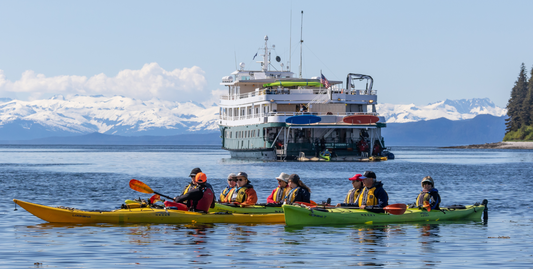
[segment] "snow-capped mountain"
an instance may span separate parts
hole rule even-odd
[[[488,98],[476,98],[472,99],[448,100],[432,103],[425,106],[417,106],[413,104],[404,105],[388,104],[378,104],[376,109],[379,114],[385,117],[387,123],[399,123],[414,122],[426,120],[430,120],[440,118],[445,118],[451,120],[460,120],[471,119],[480,114],[487,114],[499,117],[506,115],[507,111],[506,109],[498,107]]]
[[[120,96],[107,97],[103,96],[76,96],[68,98],[60,95],[48,99],[31,101],[12,100],[8,98],[0,98],[0,141],[32,139],[54,136],[65,136],[89,134],[94,132],[126,136],[139,136],[143,135],[166,136],[190,133],[205,133],[218,131],[217,123],[219,108],[215,103],[209,107],[191,101],[183,103],[165,101],[157,99],[146,101]],[[460,120],[471,119],[480,114],[488,114],[498,117],[505,116],[506,110],[496,106],[488,99],[447,100],[423,106],[407,105],[379,104],[377,109],[381,116],[385,117],[388,123],[402,123],[424,121],[440,118],[445,118],[451,120]]]
[[[67,99],[60,94],[49,99],[30,101],[6,100],[0,104],[0,138],[9,139],[14,138],[7,138],[6,129],[15,129],[19,132],[23,129],[36,132],[46,130],[46,133],[83,134],[96,132],[108,134],[125,135],[173,135],[192,132],[212,132],[218,130],[217,121],[219,108],[215,106],[206,108],[199,104],[192,102],[180,103],[153,99],[149,101],[143,101],[121,96],[106,97],[102,96],[76,96]],[[32,139],[40,135],[31,135]]]

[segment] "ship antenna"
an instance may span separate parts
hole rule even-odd
[[[268,57],[268,45],[267,47],[268,36],[265,36],[264,41],[265,39],[265,51],[263,61],[263,69],[262,67],[263,72],[269,71],[268,70],[268,64],[269,66]]]
[[[302,54],[303,36],[303,11],[301,11],[301,31],[300,48],[300,65],[299,74],[299,78],[302,78]]]
[[[291,66],[292,66],[291,62],[292,54],[292,9],[291,7],[290,20],[290,40],[289,57],[289,64],[288,66],[289,70],[288,69],[289,73],[291,70]]]
[[[235,59],[235,70],[238,70],[237,64],[236,51],[234,51]]]

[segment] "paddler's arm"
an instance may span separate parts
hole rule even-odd
[[[247,197],[246,199],[242,204],[241,202],[241,206],[244,205],[244,206],[249,205],[254,205],[256,204],[258,199],[255,191],[253,188],[249,188],[247,189],[246,190]]]
[[[173,200],[175,200],[175,202],[179,203],[183,201],[192,200],[200,200],[203,196],[203,192],[199,189],[193,189],[185,194],[177,197]]]

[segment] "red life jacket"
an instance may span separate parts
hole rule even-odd
[[[206,187],[203,192],[203,196],[198,202],[195,209],[198,211],[208,212],[209,209],[213,201],[214,197],[214,193],[212,189],[208,187]]]

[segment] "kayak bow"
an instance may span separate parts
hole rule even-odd
[[[168,209],[147,208],[142,208],[120,209],[112,211],[87,211],[76,209],[61,207],[51,207],[13,199],[13,201],[35,216],[49,222],[56,223],[115,223],[119,224],[124,223],[149,223],[172,224],[203,223],[284,223],[284,215],[280,213],[274,214],[241,214],[219,213],[202,213]]]

